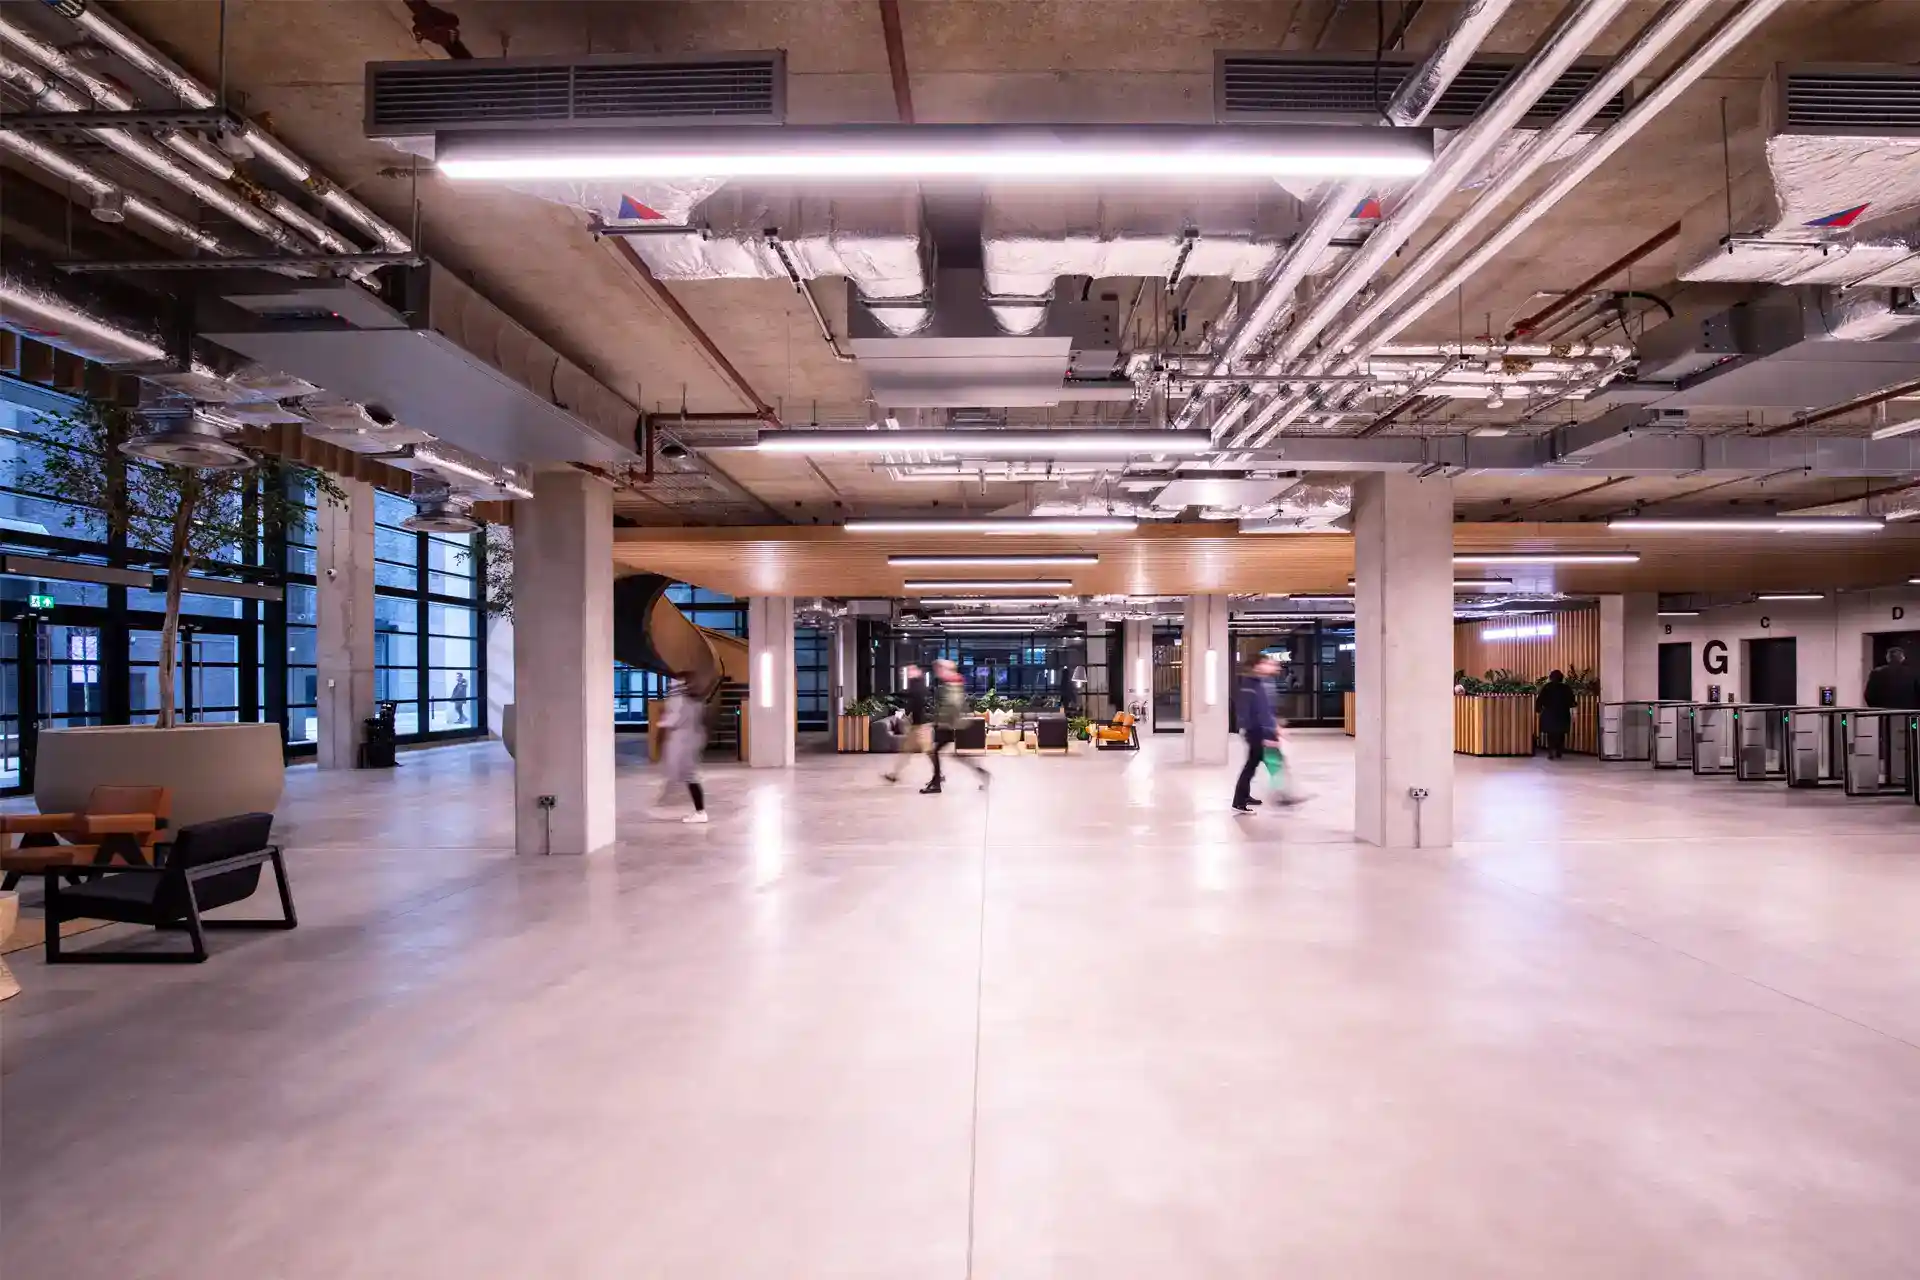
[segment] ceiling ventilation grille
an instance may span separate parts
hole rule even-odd
[[[1384,108],[1416,63],[1406,59],[1347,58],[1315,55],[1222,53],[1216,55],[1216,116],[1221,121],[1306,121],[1328,123],[1379,123]],[[1463,127],[1485,109],[1520,64],[1518,59],[1487,58],[1470,61],[1455,78],[1424,123],[1438,127]],[[1570,67],[1546,91],[1521,122],[1523,128],[1542,128],[1552,123],[1596,80],[1606,65],[1602,59],[1582,59]],[[1624,95],[1615,95],[1585,127],[1601,128],[1618,119],[1626,107]]]
[[[1783,67],[1777,76],[1781,98],[1778,116],[1788,132],[1833,135],[1879,135],[1920,134],[1920,68],[1895,66]]]
[[[520,125],[605,126],[706,123],[783,123],[785,108],[784,54],[768,52],[670,60],[626,55],[605,55],[575,59],[540,58],[369,63],[366,72],[366,135],[373,138],[391,138],[460,130],[509,128]]]

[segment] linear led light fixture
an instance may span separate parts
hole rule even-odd
[[[967,567],[1023,567],[1091,565],[1099,563],[1099,556],[1092,554],[1060,553],[1037,553],[1033,554],[925,555],[889,555],[887,562],[890,566],[932,568]]]
[[[1763,602],[1812,602],[1823,601],[1827,598],[1824,593],[1786,592],[1774,592],[1756,594],[1756,600]]]
[[[1680,532],[1870,533],[1882,531],[1886,523],[1878,517],[1714,517],[1696,518],[1625,517],[1609,520],[1609,528],[1624,531]]]
[[[1073,585],[1070,579],[1036,579],[1032,580],[908,580],[904,585],[908,591],[977,591],[1022,590],[1069,590]]]
[[[1411,178],[1432,165],[1433,137],[1431,130],[1239,123],[1219,125],[1128,124],[1124,125],[727,125],[633,130],[560,128],[446,133],[436,137],[435,165],[455,181],[726,180],[1032,180],[1051,183],[1118,178],[1191,181],[1299,177]]]
[[[1120,457],[1149,454],[1197,455],[1214,447],[1208,433],[1196,431],[1115,430],[1099,431],[1063,430],[939,430],[868,432],[782,430],[760,432],[754,449],[760,453],[809,455],[822,454],[885,454],[914,451],[946,455],[983,456],[1087,456]]]
[[[511,474],[489,471],[447,456],[431,449],[418,446],[409,446],[408,459],[450,473],[484,483],[516,498],[530,499],[534,496],[532,491],[520,483]]]
[[[1049,614],[1021,613],[1011,614],[989,614],[985,615],[965,613],[951,614],[944,613],[930,616],[929,620],[942,623],[1024,623],[1050,620],[1053,615]]]
[[[1697,617],[1701,615],[1699,610],[1661,610],[1657,612],[1657,617],[1671,618]]]
[[[1555,625],[1551,622],[1527,624],[1481,630],[1480,638],[1484,640],[1508,640],[1549,638],[1555,636]]]
[[[1069,535],[1132,532],[1137,528],[1138,521],[1124,517],[1001,517],[975,519],[955,518],[914,520],[868,519],[850,520],[843,526],[848,532],[906,534],[939,533],[1017,535]]]
[[[1567,552],[1548,552],[1544,553],[1463,553],[1454,555],[1453,563],[1457,565],[1480,565],[1491,566],[1514,565],[1617,565],[1638,563],[1641,557],[1635,552],[1584,553]]]
[[[1474,577],[1472,578],[1454,578],[1453,585],[1456,589],[1464,587],[1471,588],[1488,588],[1510,586],[1513,582],[1512,578],[1496,577]],[[1349,577],[1347,584],[1350,588],[1357,587],[1357,580]]]
[[[926,596],[919,599],[920,604],[931,607],[1002,606],[1034,607],[1067,604],[1071,598],[1056,596],[1016,596],[994,597],[960,596]]]

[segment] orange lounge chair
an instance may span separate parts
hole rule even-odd
[[[1123,711],[1116,714],[1110,723],[1091,726],[1095,749],[1107,750],[1116,749],[1137,750],[1139,746],[1136,717],[1132,713]]]

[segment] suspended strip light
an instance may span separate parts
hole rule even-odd
[[[1634,552],[1580,553],[1545,552],[1541,553],[1466,553],[1453,555],[1453,563],[1457,565],[1617,565],[1639,563],[1640,555]]]
[[[887,562],[890,566],[935,568],[956,567],[1009,567],[1090,565],[1098,563],[1098,555],[1069,553],[1057,554],[1038,553],[998,555],[991,554],[969,555],[890,555]]]
[[[910,591],[928,590],[933,591],[1062,590],[1070,589],[1073,584],[1069,579],[1042,579],[1036,580],[931,580],[908,581],[903,585]]]
[[[1623,531],[1688,532],[1868,533],[1881,531],[1886,523],[1878,517],[1790,517],[1720,517],[1698,518],[1626,517],[1609,520],[1609,528]]]
[[[1088,431],[1062,430],[980,430],[856,432],[785,430],[760,432],[754,450],[764,453],[793,454],[886,454],[916,451],[945,455],[996,456],[1028,456],[1095,455],[1113,457],[1146,454],[1198,455],[1213,447],[1208,433],[1142,430]]]
[[[930,533],[1021,535],[1060,535],[1132,532],[1137,528],[1137,520],[1121,517],[1014,517],[1010,518],[901,520],[895,519],[851,519],[843,526],[848,532],[905,534]]]
[[[1497,577],[1475,577],[1471,578],[1454,578],[1453,585],[1456,589],[1465,588],[1491,588],[1509,586],[1514,582],[1511,578]],[[1350,587],[1357,587],[1357,579],[1349,578],[1346,583]]]
[[[1824,601],[1827,597],[1822,593],[1774,592],[1776,593],[1757,593],[1756,600],[1763,602],[1813,602]]]
[[[1070,597],[1052,596],[1017,596],[995,597],[961,596],[926,596],[918,598],[921,605],[933,607],[998,606],[1015,606],[1030,607],[1048,605],[1063,605],[1072,601]],[[991,616],[983,613],[982,617]]]
[[[1013,126],[953,125],[706,126],[678,129],[558,129],[440,134],[434,163],[449,179],[469,181],[561,181],[698,178],[799,180],[890,179],[1035,180],[1049,182],[1120,178],[1199,180],[1298,177],[1408,178],[1432,166],[1432,133],[1423,129],[1285,125],[1108,125]]]

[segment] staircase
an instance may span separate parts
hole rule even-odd
[[[706,750],[707,756],[736,760],[745,760],[744,740],[742,726],[747,711],[748,687],[746,683],[727,679],[722,683],[714,705]]]

